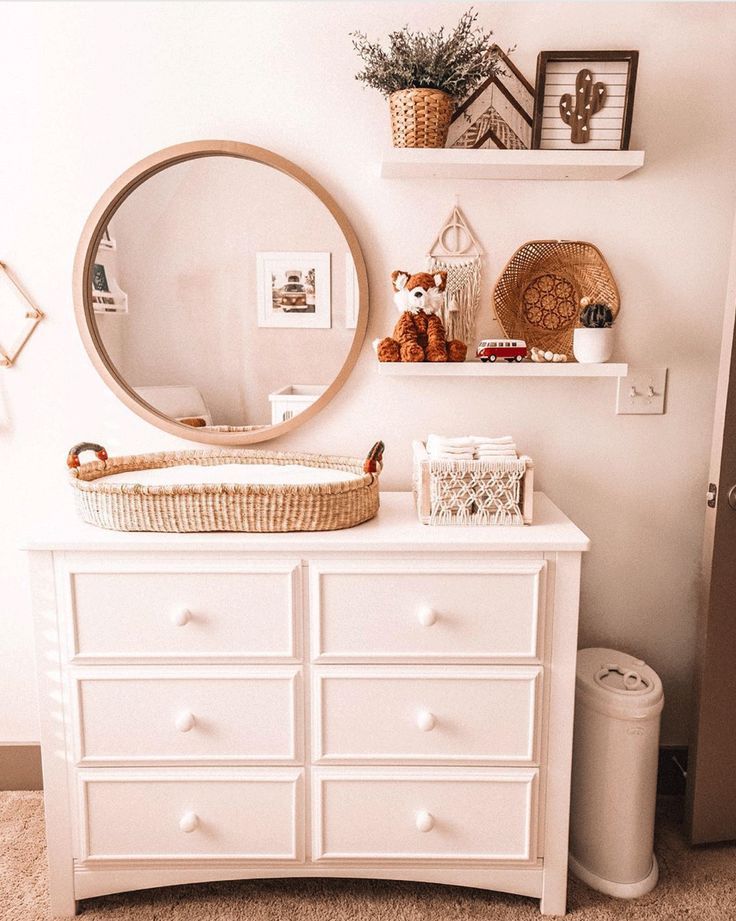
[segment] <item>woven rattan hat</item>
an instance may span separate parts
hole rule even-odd
[[[586,296],[593,303],[606,303],[616,318],[620,305],[618,289],[604,257],[593,244],[580,241],[530,241],[517,250],[500,275],[494,287],[493,296],[494,309],[506,337],[525,340],[528,348],[536,347],[556,353],[564,353],[568,359],[573,359],[572,342],[574,329],[580,325],[580,300]]]

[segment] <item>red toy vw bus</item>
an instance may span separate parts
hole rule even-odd
[[[493,340],[487,339],[480,342],[477,348],[476,356],[483,362],[494,362],[498,359],[503,359],[510,362],[513,361],[520,362],[527,357],[527,350],[526,341],[519,339],[499,339]]]

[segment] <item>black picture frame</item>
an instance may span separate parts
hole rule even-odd
[[[629,150],[639,53],[637,50],[620,51],[607,50],[609,51],[543,51],[538,54],[535,90],[534,113],[532,131],[532,149],[541,149],[542,124],[547,66],[551,62],[580,62],[581,64],[607,62],[627,62],[629,66],[627,79],[621,135],[619,150]]]

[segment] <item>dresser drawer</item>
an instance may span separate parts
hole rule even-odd
[[[251,571],[108,571],[68,571],[66,588],[72,617],[71,654],[80,661],[165,661],[169,659],[197,661],[219,660],[297,659],[295,620],[299,602],[299,566],[292,562],[271,564],[264,562]]]
[[[279,860],[292,861],[302,859],[303,791],[302,772],[297,770],[181,771],[119,771],[103,769],[81,771],[78,777],[81,813],[79,824],[79,856],[82,861],[126,860],[199,860],[210,857],[243,860]]]
[[[300,721],[301,677],[296,667],[210,668],[132,668],[110,666],[75,670],[73,680],[75,684],[77,755],[81,764],[207,763],[212,762],[292,762],[301,760]]]
[[[449,668],[445,666],[414,667],[320,667],[314,668],[314,759],[329,762],[361,761],[372,762],[413,761],[480,763],[529,763],[537,761],[537,712],[541,699],[541,667],[510,666]]]
[[[325,768],[313,772],[313,854],[315,859],[430,859],[446,859],[464,861],[528,861],[536,858],[536,821],[537,771],[530,769],[415,770],[411,769],[368,770]]]
[[[541,559],[482,563],[428,563],[424,561],[339,563],[324,560],[310,565],[310,601],[312,616],[312,659],[327,662],[420,660],[431,661],[488,661],[508,659],[538,660],[540,647],[539,624],[546,563]]]

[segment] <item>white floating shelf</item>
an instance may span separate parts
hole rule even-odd
[[[529,150],[402,148],[393,148],[386,152],[380,166],[380,175],[384,178],[432,178],[510,180],[618,180],[641,168],[644,164],[645,152],[640,150]]]
[[[445,377],[482,377],[486,378],[537,377],[625,377],[628,373],[628,363],[608,363],[584,364],[573,362],[556,363],[514,362],[483,363],[479,361],[467,361],[462,363],[398,362],[378,362],[379,374],[384,376],[405,377],[426,377],[430,376]]]

